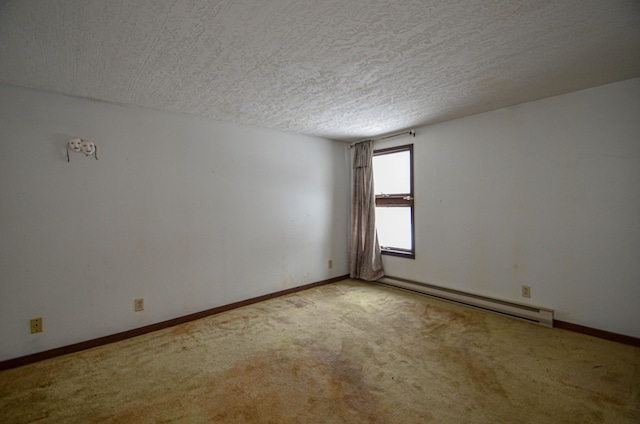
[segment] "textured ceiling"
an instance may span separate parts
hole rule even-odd
[[[0,1],[0,79],[2,83],[264,127],[348,141],[396,131],[603,84],[640,76],[640,0],[322,0],[121,0]]]

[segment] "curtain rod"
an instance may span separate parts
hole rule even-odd
[[[415,130],[409,130],[403,132],[386,136],[378,138],[362,140],[360,141],[354,142],[349,145],[349,149],[353,148],[355,145],[366,141],[378,141],[403,135],[408,134],[413,135],[411,136],[415,137]]]

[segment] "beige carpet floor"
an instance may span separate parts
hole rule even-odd
[[[572,423],[640,423],[640,349],[558,329],[550,329],[378,285],[348,280],[289,295],[102,347],[0,372],[0,423],[165,423]]]

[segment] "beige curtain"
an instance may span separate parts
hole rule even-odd
[[[351,228],[350,263],[350,277],[370,281],[376,280],[384,276],[380,249],[375,224],[375,197],[373,185],[372,159],[373,155],[373,140],[359,143],[354,146],[353,173],[353,182]]]

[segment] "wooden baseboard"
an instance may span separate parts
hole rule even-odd
[[[636,347],[640,347],[640,338],[620,334],[584,326],[567,322],[556,320],[555,319],[553,324],[554,328],[559,328],[576,332],[581,333],[600,338],[634,346]]]
[[[329,279],[300,286],[221,306],[195,313],[161,322],[130,330],[49,350],[3,361],[0,361],[0,370],[10,369],[51,358],[96,347],[123,340],[195,320],[259,302],[274,298],[309,289],[315,287],[340,281],[349,278],[349,274]]]

